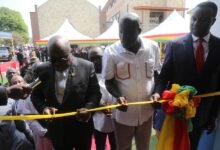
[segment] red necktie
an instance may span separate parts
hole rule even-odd
[[[204,39],[199,39],[199,41],[197,45],[196,52],[196,60],[197,72],[200,73],[201,73],[202,69],[203,71],[204,63],[204,49],[202,44],[203,40]]]

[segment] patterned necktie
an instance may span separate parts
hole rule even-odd
[[[196,62],[197,72],[200,73],[201,73],[202,69],[203,70],[205,60],[204,62],[204,48],[202,44],[203,40],[204,39],[199,39],[198,42],[196,50]]]

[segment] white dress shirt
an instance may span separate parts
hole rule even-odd
[[[209,49],[209,45],[210,33],[208,34],[204,37],[203,38],[203,42],[202,43],[204,50],[204,59],[205,61],[208,55]],[[192,34],[193,41],[194,55],[196,58],[196,50],[199,43],[199,37],[197,37],[193,35]]]
[[[111,117],[107,117],[103,112],[96,112],[93,116],[94,128],[99,131],[105,133],[109,133],[114,131],[112,122],[112,118]],[[108,104],[112,104],[113,100],[112,102],[113,97],[111,95],[106,89],[104,81],[102,77],[101,78],[101,74],[97,74],[98,82],[99,80],[100,90],[102,94],[102,97],[100,103],[102,105],[108,103]]]
[[[55,91],[57,99],[60,105],[61,103],[62,105],[63,99],[63,98],[66,86],[66,82],[68,77],[68,73],[69,69],[64,70],[63,72],[55,71]]]

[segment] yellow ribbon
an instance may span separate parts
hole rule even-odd
[[[0,120],[30,120],[45,119],[58,118],[62,117],[73,116],[77,114],[77,112],[68,112],[70,113],[65,113],[50,115],[30,115],[14,116],[0,116]],[[121,106],[121,104],[112,104],[114,105],[109,105],[86,110],[86,112],[92,112],[99,111],[107,109],[116,108]],[[210,93],[198,95],[194,97],[206,98],[204,97],[218,96],[220,95],[220,91],[216,92]],[[143,101],[139,102],[135,102],[127,103],[127,106],[136,105],[152,104],[154,102],[152,101]],[[162,103],[166,102],[169,100],[160,100],[157,102]]]
[[[216,92],[215,92],[203,94],[194,96],[194,97],[198,97],[202,98],[214,96],[219,96],[220,95],[220,91]]]
[[[30,115],[14,116],[0,116],[0,120],[30,120],[43,119],[58,118],[62,117],[73,116],[77,114],[77,112],[71,112],[67,113],[58,114],[50,115]],[[86,110],[86,112],[92,112],[99,111],[107,109],[116,108],[121,106],[121,104],[112,104],[114,105],[109,105]],[[137,102],[127,103],[128,106],[134,105],[138,105],[149,104],[153,103],[153,101],[140,101],[142,102]],[[162,100],[158,101],[158,102],[162,103],[168,101],[166,100]]]

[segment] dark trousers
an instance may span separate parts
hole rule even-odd
[[[198,117],[192,119],[193,128],[193,131],[189,133],[190,141],[190,148],[191,146],[190,150],[197,150],[197,149],[199,142],[202,131],[202,129],[200,125],[199,126],[199,122],[197,118]]]
[[[87,122],[89,123],[84,122],[80,122],[71,120],[67,123],[65,122],[60,124],[60,128],[57,128],[57,127],[52,130],[51,131],[49,127],[50,137],[51,139],[55,150],[73,150],[73,148],[76,150],[91,150],[92,136],[93,131],[91,121]],[[64,131],[62,132],[58,131],[60,130]]]
[[[96,130],[94,130],[95,141],[96,145],[96,150],[105,150],[106,148],[105,149],[106,145],[106,139],[108,135],[108,137],[111,149],[112,150],[116,150],[116,144],[114,132],[106,133],[101,132]]]

